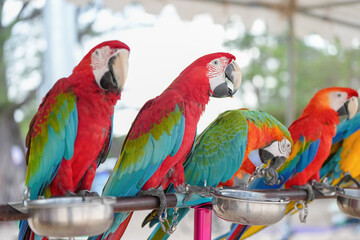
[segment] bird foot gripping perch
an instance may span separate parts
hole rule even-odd
[[[255,178],[260,178],[265,177],[264,183],[269,186],[271,186],[277,184],[282,184],[283,182],[283,177],[278,175],[277,171],[271,167],[264,168],[263,165],[259,165],[261,166],[257,166],[255,170],[250,177],[247,184],[246,188],[248,187]]]
[[[351,181],[358,187],[356,188],[360,188],[360,182],[356,179],[352,177],[350,173],[344,173],[344,175],[336,185],[337,186],[341,186],[341,184]]]
[[[295,209],[299,212],[299,216],[300,222],[304,223],[306,222],[306,218],[308,214],[308,203],[314,200],[315,196],[314,189],[324,196],[333,196],[337,194],[338,192],[342,192],[341,188],[337,186],[332,186],[328,184],[325,182],[317,182],[316,180],[312,180],[311,184],[308,183],[302,186],[293,186],[293,188],[300,189],[307,191],[307,198],[304,202],[304,200],[298,201],[295,204]]]
[[[151,188],[149,189],[144,191],[140,191],[138,195],[141,196],[146,196],[144,195],[158,197],[160,202],[159,208],[157,214],[158,219],[162,230],[169,235],[170,235],[175,232],[178,221],[178,216],[179,216],[178,212],[178,208],[174,208],[174,213],[173,211],[171,223],[169,222],[166,209],[167,207],[166,198],[163,190],[162,190]]]
[[[197,186],[193,185],[185,184],[184,191],[181,192],[183,192],[187,195],[186,196],[183,200],[183,204],[186,205],[186,202],[189,202],[191,198],[194,194],[196,194],[202,197],[207,198],[211,197],[213,193],[219,192],[217,191],[219,190],[214,187],[208,186]]]
[[[306,191],[307,193],[307,197],[305,201],[303,200],[302,200],[295,202],[295,208],[299,213],[299,219],[301,223],[306,223],[306,219],[308,215],[308,203],[315,199],[315,196],[312,185],[308,183],[304,184],[306,185],[300,186],[291,186],[296,189],[301,189]]]

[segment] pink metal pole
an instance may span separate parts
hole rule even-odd
[[[204,204],[206,205],[201,205],[194,208],[195,211],[194,216],[194,240],[210,240],[211,238],[212,213],[211,206],[211,204],[209,207],[209,204]]]

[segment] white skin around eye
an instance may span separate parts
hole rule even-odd
[[[330,101],[330,105],[333,110],[338,111],[345,102],[347,101],[348,95],[346,92],[333,92],[329,94]]]

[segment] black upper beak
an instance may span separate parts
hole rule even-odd
[[[262,163],[267,164],[269,160],[273,158],[275,156],[272,153],[264,149],[259,149],[259,156]]]
[[[241,80],[241,72],[239,66],[235,63],[237,62],[231,62],[225,69],[225,74],[226,82],[222,83],[213,89],[213,96],[216,97],[220,98],[232,96],[234,95],[240,86]]]
[[[282,156],[279,156],[272,158],[270,162],[270,167],[274,169],[277,169],[278,168],[285,162],[286,158]]]
[[[348,117],[349,113],[348,108],[348,103],[349,103],[348,101],[344,103],[337,112],[338,112],[339,116],[342,116],[347,115]]]
[[[112,56],[109,60],[108,62],[108,66],[109,70],[103,75],[100,81],[100,84],[103,89],[108,90],[118,90],[118,84],[116,79],[114,75],[113,66],[113,64],[116,58],[116,56]]]
[[[352,97],[346,101],[340,108],[337,112],[338,112],[339,116],[341,116],[346,115],[348,120],[354,117],[358,109],[358,100],[356,97]]]

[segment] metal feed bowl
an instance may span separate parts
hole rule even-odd
[[[41,236],[56,237],[64,237],[89,236],[100,234],[107,230],[113,222],[114,214],[113,203],[115,203],[115,198],[85,197],[58,197],[60,198],[41,199],[30,201],[25,201],[24,204],[30,215],[28,222],[31,229],[37,234]]]
[[[338,193],[337,200],[337,204],[340,210],[344,213],[351,216],[356,218],[360,218],[360,189],[343,189],[345,193]]]
[[[273,224],[281,220],[285,213],[287,204],[289,203],[289,199],[282,199],[271,196],[271,193],[263,193],[244,190],[230,189],[219,190],[219,193],[214,193],[212,202],[214,211],[217,216],[225,220],[245,225],[268,225]]]

